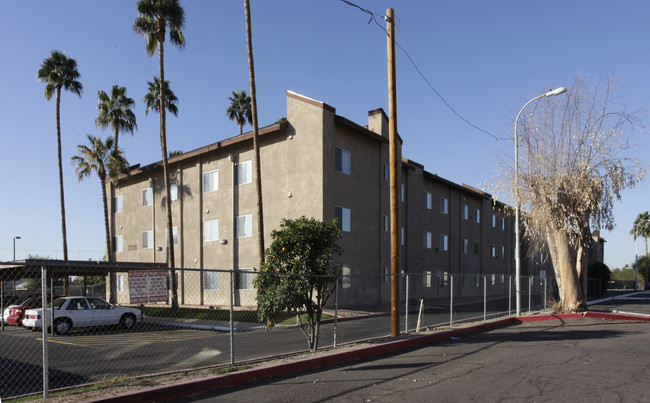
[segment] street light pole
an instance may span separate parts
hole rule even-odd
[[[635,242],[635,279],[634,290],[638,292],[638,227],[640,224],[650,222],[650,220],[643,220],[635,224],[635,234],[634,238]],[[646,272],[645,277],[646,283],[648,280],[647,265],[647,261],[646,264]]]
[[[517,115],[514,126],[515,167],[515,201],[516,205],[515,220],[515,274],[516,278],[515,282],[516,304],[516,316],[520,316],[521,312],[521,294],[520,283],[521,269],[520,246],[520,236],[519,232],[520,222],[520,208],[519,185],[518,152],[518,136],[517,132],[518,126],[518,119],[526,107],[534,101],[543,97],[555,96],[563,93],[568,90],[564,87],[559,87],[554,90],[549,91],[533,98],[526,103],[521,109]]]

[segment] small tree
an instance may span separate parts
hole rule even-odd
[[[260,274],[254,279],[254,286],[257,290],[258,315],[270,330],[280,318],[281,313],[286,312],[297,315],[300,329],[306,337],[311,352],[317,351],[320,322],[323,309],[334,288],[337,270],[332,261],[333,254],[342,252],[336,241],[340,238],[340,231],[335,221],[323,222],[304,216],[298,219],[283,219],[279,230],[272,231],[271,235],[273,242],[265,252],[266,258]]]

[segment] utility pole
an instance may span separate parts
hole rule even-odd
[[[400,333],[399,322],[400,318],[399,309],[399,279],[399,243],[398,190],[398,159],[396,153],[397,133],[396,110],[396,83],[395,60],[394,21],[394,10],[390,7],[386,12],[387,32],[388,85],[389,99],[388,105],[389,111],[389,134],[390,196],[390,218],[391,268],[391,337],[398,337]]]

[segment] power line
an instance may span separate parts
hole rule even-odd
[[[408,52],[395,40],[395,42],[398,47],[405,55],[418,74],[428,86],[445,105],[451,112],[468,125],[477,130],[492,137],[496,140],[510,140],[510,138],[498,137],[486,130],[474,124],[457,112],[432,84],[422,72]],[[350,6],[357,8],[370,16],[369,24],[373,22],[387,34],[385,35],[389,35],[385,28],[376,20],[379,18],[386,20],[386,16],[376,13],[361,7],[347,0],[339,0]]]

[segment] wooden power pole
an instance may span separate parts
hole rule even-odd
[[[396,81],[394,27],[394,10],[389,8],[386,15],[387,27],[388,84],[389,100],[388,106],[389,110],[389,153],[390,175],[390,223],[391,263],[391,337],[398,337],[400,333],[399,320],[400,320],[399,305],[400,274],[399,265],[399,240],[398,193],[398,169],[399,163],[396,150],[397,136],[396,107]]]

